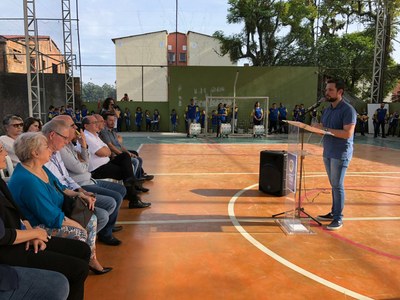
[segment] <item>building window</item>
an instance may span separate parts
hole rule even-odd
[[[175,62],[175,53],[173,52],[168,52],[168,62],[171,63]]]
[[[21,51],[14,49],[10,48],[10,52],[13,53],[13,58],[15,62],[17,62],[21,63],[22,62],[21,58],[22,59]]]
[[[30,58],[30,62],[31,72],[36,72],[36,62],[35,58]]]
[[[54,64],[53,62],[52,67],[52,72],[53,74],[57,74],[58,72],[58,68],[57,64]]]
[[[179,61],[182,62],[186,62],[186,53],[180,53],[179,56]]]
[[[46,61],[44,60],[42,60],[42,70],[45,71],[46,69]]]
[[[168,49],[169,51],[172,50],[172,45],[168,45]]]
[[[182,48],[183,51],[186,51],[187,50],[187,46],[185,45],[183,45]]]

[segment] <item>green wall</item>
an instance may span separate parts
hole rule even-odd
[[[169,102],[117,102],[122,111],[128,106],[132,114],[139,105],[143,111],[147,109],[153,111],[156,107],[160,112],[161,116],[160,131],[170,131],[169,115],[173,108],[177,110],[179,118],[179,131],[185,132],[183,117],[184,111],[191,98],[195,97],[199,103],[203,104],[206,96],[233,96],[235,78],[238,71],[238,78],[236,88],[236,96],[268,96],[271,104],[275,102],[285,104],[289,112],[289,117],[294,105],[302,103],[307,107],[313,104],[318,99],[317,92],[318,77],[316,68],[312,67],[212,67],[189,66],[185,67],[169,67],[168,86],[168,96]],[[249,108],[239,107],[239,118],[249,118],[254,102],[247,101]],[[97,103],[86,103],[88,108],[97,111]]]

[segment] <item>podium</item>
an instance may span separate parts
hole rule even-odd
[[[309,220],[311,219],[321,226],[321,223],[315,218],[305,211],[303,205],[302,184],[303,186],[304,160],[308,153],[305,148],[305,137],[308,133],[310,138],[315,134],[314,136],[322,136],[320,142],[325,135],[334,135],[331,133],[308,125],[297,121],[283,121],[288,124],[288,147],[287,151],[288,155],[287,159],[286,178],[286,189],[289,191],[285,201],[287,210],[273,215],[272,217],[284,216],[277,220],[287,234],[314,234],[309,227]]]

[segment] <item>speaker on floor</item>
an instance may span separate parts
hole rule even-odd
[[[278,196],[283,196],[288,194],[286,187],[286,172],[287,156],[288,156],[286,151],[271,151],[268,150],[260,152],[260,160],[259,183],[259,190],[265,193]]]

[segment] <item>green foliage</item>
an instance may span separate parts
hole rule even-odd
[[[97,85],[93,83],[89,82],[90,83],[84,83],[82,87],[82,98],[83,102],[97,102],[98,100],[102,101],[106,98],[109,97],[116,98],[116,90],[115,86],[106,83],[101,86]]]
[[[370,36],[364,32],[354,32],[356,33],[345,34],[340,37],[335,36],[322,38],[318,44],[318,52],[319,62],[322,72],[328,76],[337,76],[345,79],[347,88],[353,93],[361,97],[366,97],[358,84],[363,81],[370,80],[372,77],[372,69],[371,62],[373,61],[374,51],[374,41],[372,36]]]
[[[228,36],[221,31],[214,32],[214,36],[221,42],[221,54],[229,54],[232,61],[236,62],[242,59],[247,59],[252,66],[273,66],[280,65],[303,66],[318,66],[325,75],[339,76],[345,79],[351,92],[361,97],[366,97],[370,91],[373,63],[376,15],[377,9],[375,0],[229,0],[227,22],[243,24],[242,32]],[[387,67],[385,71],[384,90],[388,91],[397,81],[398,69],[390,56],[393,47],[389,46],[385,50],[387,54]],[[382,0],[388,9],[391,22],[389,28],[388,35],[393,36],[397,33],[398,19],[400,15],[400,1]]]

